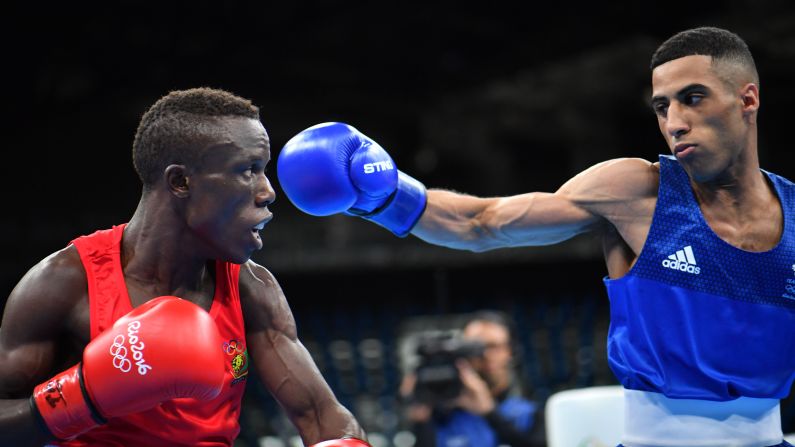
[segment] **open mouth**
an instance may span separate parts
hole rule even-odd
[[[257,233],[262,230],[267,223],[271,220],[273,216],[269,215],[268,217],[253,227],[252,227],[251,231],[254,233]]]

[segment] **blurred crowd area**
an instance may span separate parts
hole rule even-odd
[[[402,377],[416,365],[416,343],[412,343],[420,333],[457,328],[466,314],[479,309],[478,303],[472,300],[456,301],[453,312],[446,314],[428,314],[432,309],[418,305],[416,301],[385,303],[375,297],[374,305],[355,308],[339,308],[330,313],[321,310],[296,313],[300,335],[322,372],[342,403],[354,413],[367,432],[374,447],[410,447],[414,445],[398,396],[398,387]],[[602,296],[592,295],[583,296],[562,295],[558,296],[518,297],[504,301],[500,309],[512,315],[520,329],[518,333],[517,373],[530,399],[543,402],[551,394],[558,390],[616,383],[606,363],[605,343],[608,326],[606,302]],[[239,441],[240,446],[300,446],[295,430],[263,387],[250,375],[242,422],[243,429]]]
[[[324,296],[304,296],[305,291],[319,290],[297,276],[287,275],[281,282],[291,302],[301,338],[340,401],[351,410],[366,430],[374,447],[412,447],[414,443],[398,392],[402,377],[417,366],[417,342],[418,334],[459,328],[472,312],[486,309],[506,312],[516,323],[516,372],[527,397],[543,405],[554,392],[577,388],[618,384],[607,363],[606,340],[609,324],[609,302],[602,288],[598,264],[586,262],[519,265],[439,271],[363,272],[354,276],[329,274],[329,278],[312,278],[327,284]],[[302,447],[296,431],[264,387],[250,374],[237,447]],[[785,433],[795,431],[795,401],[791,398],[782,402],[782,417]],[[507,287],[504,278],[515,278]]]

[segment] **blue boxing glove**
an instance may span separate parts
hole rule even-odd
[[[393,160],[382,147],[350,125],[332,122],[315,125],[302,131],[288,141],[280,152],[277,163],[277,173],[279,181],[286,195],[297,208],[311,215],[324,216],[340,213],[359,216],[377,223],[401,237],[406,236],[418,221],[426,206],[426,190],[423,184],[395,168]]]

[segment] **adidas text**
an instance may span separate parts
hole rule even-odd
[[[700,268],[697,266],[691,265],[686,262],[682,262],[677,260],[672,260],[666,259],[662,261],[663,268],[664,267],[697,275],[700,274]]]

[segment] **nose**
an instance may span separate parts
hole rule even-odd
[[[267,207],[275,201],[276,195],[275,191],[272,186],[268,178],[263,175],[262,180],[258,185],[255,198],[257,206],[263,207]]]
[[[676,103],[669,104],[669,106],[666,117],[666,132],[671,136],[675,138],[679,138],[690,131],[690,126],[683,108]]]

